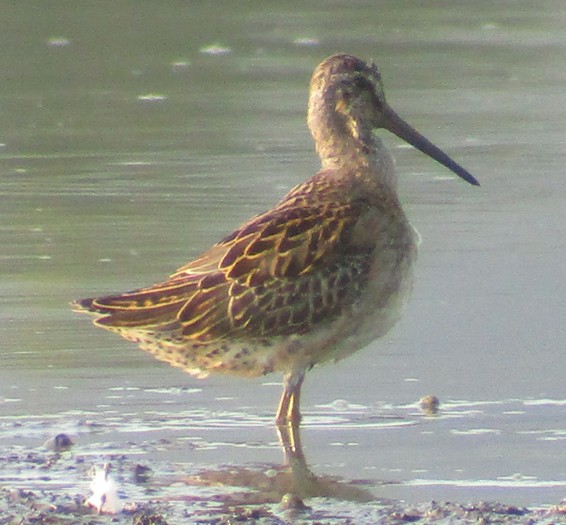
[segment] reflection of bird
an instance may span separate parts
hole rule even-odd
[[[310,86],[308,121],[323,167],[318,173],[289,192],[275,207],[253,218],[161,283],[127,293],[77,301],[77,309],[96,313],[95,324],[136,342],[160,359],[200,377],[215,373],[257,376],[277,371],[285,375],[284,389],[277,415],[277,423],[298,423],[300,391],[305,372],[317,363],[344,358],[387,332],[397,319],[411,287],[411,268],[416,253],[414,233],[403,212],[398,199],[392,159],[374,132],[380,128],[388,129],[476,186],[477,180],[407,124],[387,105],[378,68],[350,55],[335,55],[322,62],[315,71]]]
[[[270,503],[280,503],[279,510],[306,510],[302,499],[318,497],[357,502],[369,502],[376,498],[367,488],[362,486],[370,483],[369,481],[357,480],[352,482],[340,477],[315,474],[309,467],[301,445],[300,427],[296,425],[279,425],[276,430],[285,456],[285,464],[281,466],[266,464],[222,467],[200,469],[196,474],[183,478],[184,484],[214,487],[230,487],[237,490],[230,490],[220,498],[224,504],[232,507],[236,505],[264,505]]]

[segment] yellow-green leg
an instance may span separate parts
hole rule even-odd
[[[280,400],[276,418],[276,424],[280,426],[289,424],[294,425],[299,425],[301,419],[300,408],[300,398],[301,388],[304,378],[304,371],[292,372],[284,376],[284,390]]]

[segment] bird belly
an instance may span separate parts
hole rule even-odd
[[[316,362],[338,361],[365,347],[375,340],[385,335],[399,320],[412,291],[413,279],[413,266],[416,259],[417,235],[408,223],[404,237],[405,241],[387,248],[381,247],[372,262],[366,287],[357,300],[332,325],[327,347],[319,349],[320,355],[314,355]]]
[[[326,320],[313,326],[309,332],[291,335],[248,339],[223,339],[207,342],[187,339],[173,331],[125,331],[120,335],[139,344],[141,348],[151,353],[158,359],[198,377],[205,377],[212,373],[217,373],[253,377],[278,371],[284,373],[308,369],[317,364],[342,359],[361,349],[387,333],[398,320],[411,292],[413,277],[412,267],[416,256],[416,235],[409,225],[402,236],[395,235],[396,242],[380,246],[372,260],[368,273],[366,286],[358,298],[344,308],[334,320]]]

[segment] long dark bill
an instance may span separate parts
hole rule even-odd
[[[388,106],[383,113],[383,128],[389,131],[413,146],[452,171],[460,177],[469,183],[476,186],[480,185],[477,179],[440,149],[413,128]]]

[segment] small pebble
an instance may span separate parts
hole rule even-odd
[[[279,505],[282,510],[304,511],[310,509],[310,507],[306,506],[301,498],[295,494],[291,493],[288,493],[283,496]]]
[[[428,395],[421,398],[419,402],[421,408],[424,413],[428,415],[433,415],[438,413],[440,404],[438,397],[432,395]]]
[[[74,444],[71,439],[67,434],[61,433],[54,436],[56,437],[51,438],[44,443],[44,447],[55,452],[62,452],[70,449]]]
[[[151,474],[151,468],[144,465],[136,464],[133,468],[133,481],[136,483],[145,483],[148,481]]]

